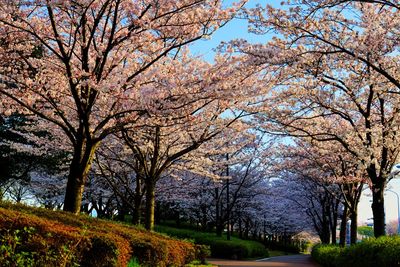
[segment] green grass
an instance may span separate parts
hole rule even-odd
[[[185,267],[216,267],[215,265],[211,264],[203,264],[199,261],[194,261],[189,264],[185,265]]]
[[[140,267],[140,264],[136,257],[132,258],[131,259],[128,263],[128,267]]]
[[[265,248],[264,245],[257,241],[243,240],[236,237],[231,237],[230,241],[226,240],[226,236],[219,237],[214,234],[216,233],[202,232],[189,229],[180,229],[168,226],[156,226],[155,230],[160,233],[164,233],[170,236],[188,240],[198,244],[206,245],[210,246],[211,252],[211,257],[217,257],[237,259],[243,259],[264,257],[268,257],[268,252]]]

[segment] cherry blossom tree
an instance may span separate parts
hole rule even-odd
[[[185,53],[172,59],[164,61],[158,72],[153,74],[153,79],[142,88],[151,93],[144,104],[151,113],[150,118],[143,120],[139,119],[133,128],[124,129],[119,136],[124,139],[127,146],[131,151],[134,170],[137,176],[143,180],[146,197],[145,228],[153,229],[154,221],[155,196],[156,184],[160,178],[168,174],[172,166],[176,170],[186,170],[194,173],[205,174],[211,151],[215,151],[227,142],[226,136],[230,136],[231,140],[235,140],[239,136],[243,135],[248,126],[242,118],[250,113],[243,111],[243,107],[251,104],[253,93],[251,89],[253,82],[248,70],[241,68],[239,60],[234,57],[228,59],[217,56],[213,65],[202,60],[190,57]],[[218,154],[224,153],[221,149]],[[210,142],[215,148],[211,148]]]
[[[340,245],[345,244],[347,218],[350,217],[351,221],[350,238],[351,243],[357,242],[357,226],[358,206],[363,188],[365,184],[364,182],[366,174],[358,167],[357,159],[341,147],[332,142],[326,142],[322,143],[313,141],[309,142],[303,139],[295,141],[296,146],[285,148],[283,155],[288,166],[287,168],[297,170],[297,172],[304,173],[304,169],[309,170],[314,169],[318,172],[315,174],[307,174],[306,176],[317,183],[335,198],[337,198],[343,205],[343,211],[341,217]],[[333,243],[335,243],[336,234],[332,234]],[[329,190],[333,185],[334,191]],[[334,230],[336,227],[332,227]]]
[[[332,141],[341,146],[354,156],[367,174],[372,187],[373,197],[374,230],[376,236],[385,235],[383,191],[390,177],[390,171],[398,158],[399,150],[399,79],[399,57],[397,53],[399,46],[399,14],[392,1],[383,1],[384,5],[371,1],[304,1],[304,6],[293,2],[289,9],[276,9],[270,6],[249,10],[247,14],[255,32],[263,34],[270,30],[280,35],[265,45],[251,45],[241,41],[233,43],[233,47],[248,55],[248,63],[256,66],[266,78],[266,84],[261,86],[276,86],[266,97],[264,115],[260,120],[267,130],[295,136],[312,138],[319,141]]]
[[[388,223],[387,227],[387,231],[389,235],[397,235],[398,233],[398,220],[396,219],[397,220],[392,220]]]
[[[124,143],[123,139],[116,136],[108,138],[101,148],[96,152],[95,166],[93,171],[96,182],[101,184],[103,188],[110,190],[114,193],[116,199],[119,204],[118,210],[118,214],[121,219],[129,212],[132,216],[132,223],[136,225],[140,224],[142,202],[145,191],[143,180],[141,173],[142,173],[137,161],[132,153]]]
[[[265,163],[268,154],[263,149],[261,138],[254,139],[249,137],[236,140],[228,140],[223,146],[230,148],[219,147],[215,148],[212,141],[211,146],[221,153],[215,155],[211,158],[213,164],[209,167],[211,172],[217,175],[218,179],[191,174],[190,171],[179,175],[180,179],[176,180],[172,177],[166,180],[160,180],[159,197],[164,203],[170,203],[170,205],[181,211],[183,216],[198,223],[204,229],[211,229],[211,226],[215,227],[216,235],[221,236],[224,229],[227,229],[227,238],[232,231],[237,230],[242,237],[244,233],[250,234],[250,230],[258,236],[260,230],[261,220],[256,221],[253,213],[250,217],[250,212],[259,211],[258,206],[263,206],[263,198],[258,197],[265,193],[265,185],[268,180],[265,176],[265,169],[269,167]],[[229,152],[228,158],[225,153],[220,152]],[[258,215],[262,216],[260,211]],[[265,148],[269,147],[265,144]]]
[[[83,191],[96,149],[104,138],[123,129],[126,125],[134,123],[140,118],[151,116],[151,112],[142,102],[151,93],[143,87],[158,69],[152,66],[157,62],[179,52],[180,48],[196,40],[208,36],[232,17],[241,3],[223,10],[221,1],[196,0],[172,1],[168,0],[158,1],[99,0],[93,1],[43,1],[39,0],[23,1],[11,1],[5,0],[0,2],[0,73],[2,101],[2,112],[9,114],[17,109],[25,113],[34,114],[43,120],[41,127],[50,128],[54,136],[63,136],[63,142],[54,145],[62,146],[72,154],[64,203],[64,210],[76,213],[80,211]]]

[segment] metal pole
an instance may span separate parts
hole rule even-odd
[[[226,184],[227,194],[226,192],[227,204],[227,240],[231,240],[230,225],[230,203],[229,180],[228,178],[229,174],[229,165],[227,162],[226,169],[226,176],[227,174]],[[226,154],[226,158],[228,162],[229,159],[229,154]]]
[[[397,202],[398,214],[398,227],[397,232],[399,236],[400,234],[400,198],[398,193],[392,190],[389,189],[385,190],[391,192],[395,194],[397,198]]]

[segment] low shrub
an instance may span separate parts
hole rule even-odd
[[[318,244],[313,247],[311,253],[313,259],[317,262],[323,266],[328,267],[333,267],[337,266],[338,259],[340,255],[341,251],[340,247],[336,245],[326,245]]]
[[[196,258],[197,254],[195,245],[189,242],[173,239],[160,234],[147,232],[147,231],[119,223],[82,216],[77,216],[69,213],[29,207],[22,205],[13,205],[9,203],[0,203],[0,266],[11,266],[15,267],[36,266],[44,267],[51,266],[105,266],[127,266],[132,263],[132,258],[143,267],[148,266],[183,266]]]
[[[366,239],[361,242],[345,248],[339,248],[338,246],[330,245],[318,245],[313,248],[312,253],[312,257],[323,266],[344,267],[400,267],[400,236],[394,237],[381,237],[376,239],[374,238]]]
[[[342,254],[338,263],[341,266],[359,267],[362,266],[370,267],[368,266],[392,267],[396,267],[400,266],[400,236],[394,237],[381,237],[376,239],[372,238],[366,239],[361,242],[354,245],[343,250]]]
[[[192,230],[186,229],[179,229],[167,226],[157,226],[156,231],[168,234],[168,235],[180,238],[187,239],[191,240],[198,244],[206,245],[210,247],[212,257],[216,257],[238,259],[252,258],[263,257],[268,257],[268,252],[264,246],[264,245],[257,241],[243,240],[232,236],[230,242],[224,237],[217,237],[214,233],[200,232]]]
[[[209,246],[205,245],[197,244],[196,247],[196,259],[199,259],[201,264],[206,264],[206,258],[211,255],[211,251]]]

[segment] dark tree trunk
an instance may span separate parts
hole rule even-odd
[[[340,200],[337,199],[335,203],[333,203],[332,212],[332,216],[331,220],[332,220],[330,224],[331,230],[331,240],[332,244],[336,244],[337,242],[337,238],[336,236],[337,232],[336,228],[337,230],[338,212],[338,211],[340,204]]]
[[[329,244],[330,242],[330,236],[329,231],[323,231],[320,235],[321,243],[325,244]]]
[[[243,233],[242,224],[242,220],[239,216],[238,223],[238,228],[239,234],[239,238],[243,238]]]
[[[153,231],[154,227],[155,206],[155,185],[152,179],[147,179],[146,184],[146,205],[145,224],[145,229],[150,230],[148,231]]]
[[[330,231],[329,216],[330,215],[326,214],[326,209],[323,215],[322,214],[323,218],[322,222],[320,238],[322,243],[325,244],[329,244],[330,242]]]
[[[205,231],[207,230],[207,220],[208,222],[207,213],[207,207],[205,206],[203,206],[201,212],[202,212],[201,221],[201,228],[204,232]]]
[[[215,196],[216,218],[215,216],[216,232],[217,236],[222,236],[223,226],[221,226],[221,218],[220,211],[219,194],[219,189],[217,188],[215,188]]]
[[[132,216],[132,224],[137,225],[141,224],[140,223],[140,219],[142,204],[142,196],[143,198],[142,185],[143,177],[139,174],[137,174],[136,180],[136,184],[134,200],[134,210]]]
[[[373,199],[372,206],[373,215],[374,229],[374,233],[375,237],[383,236],[386,234],[385,227],[385,221],[384,200],[384,189],[385,185],[384,181],[379,183],[374,183],[374,186],[372,192]]]
[[[129,208],[123,200],[119,208],[118,209],[117,220],[121,221],[125,221],[125,216],[128,215],[129,209]]]
[[[223,228],[224,228],[223,225],[223,223],[222,225],[219,221],[216,226],[216,234],[219,238],[220,237],[222,236]]]
[[[63,210],[78,214],[80,211],[82,200],[82,196],[83,194],[86,177],[83,176],[83,174],[79,175],[77,171],[72,170],[75,166],[71,165],[71,170],[69,174],[68,177],[67,186],[65,195],[64,204]]]
[[[331,240],[332,244],[336,244],[337,243],[337,239],[336,235],[337,233],[336,231],[337,223],[334,223],[334,225],[331,229]]]
[[[355,244],[357,241],[357,223],[358,215],[357,211],[352,211],[350,215],[351,222],[350,231],[350,242],[351,244]]]
[[[250,226],[249,221],[247,218],[245,221],[245,226],[244,235],[245,239],[248,239],[249,237]]]
[[[86,146],[78,147],[80,148],[74,147],[74,155],[70,165],[70,169],[68,177],[67,185],[64,202],[64,211],[73,212],[71,213],[78,214],[80,211],[81,207],[84,188],[87,178],[97,146],[97,144],[86,144]]]
[[[340,232],[339,234],[340,238],[339,243],[341,247],[344,247],[346,244],[346,236],[347,226],[348,210],[347,206],[345,206],[341,218]]]

